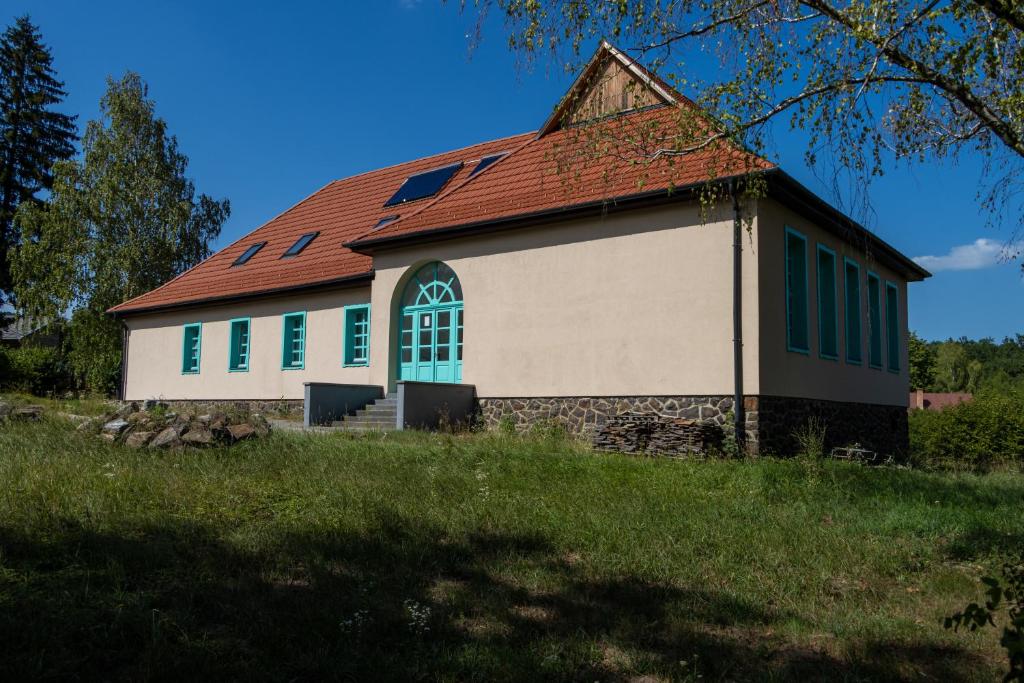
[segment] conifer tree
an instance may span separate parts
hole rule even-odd
[[[21,16],[0,37],[0,303],[9,298],[12,287],[8,257],[9,252],[20,240],[12,218],[22,202],[39,201],[38,193],[52,188],[51,168],[56,161],[67,159],[73,155],[76,136],[75,117],[53,111],[67,96],[62,83],[56,78],[49,49],[43,44],[41,35],[27,16]]]

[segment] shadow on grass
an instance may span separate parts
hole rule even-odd
[[[373,680],[630,680],[639,675],[678,680],[698,670],[706,679],[949,680],[966,678],[977,662],[965,650],[939,650],[905,643],[869,643],[851,657],[839,658],[818,649],[794,647],[773,634],[772,624],[800,618],[743,601],[721,591],[649,583],[630,576],[595,577],[578,558],[560,552],[541,536],[484,532],[452,542],[439,530],[381,512],[365,532],[286,536],[256,553],[226,544],[199,527],[184,525],[132,530],[123,534],[92,532],[69,522],[43,540],[27,538],[0,526],[0,636],[8,654],[0,660],[0,679],[37,678],[120,679]]]

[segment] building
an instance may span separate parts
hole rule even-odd
[[[929,277],[926,271],[797,183],[774,164],[725,142],[680,156],[662,151],[694,105],[605,42],[547,122],[536,132],[503,138],[332,182],[262,226],[169,283],[111,309],[125,322],[126,338],[123,396],[129,399],[301,402],[309,383],[368,386],[391,392],[411,381],[470,387],[485,421],[556,419],[579,431],[599,430],[609,417],[625,412],[734,422],[751,450],[787,452],[794,432],[814,414],[826,419],[830,443],[859,442],[891,453],[905,449],[907,416],[907,283]],[[756,199],[708,201],[709,188],[727,189],[753,171],[765,189]]]

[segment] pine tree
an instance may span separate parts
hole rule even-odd
[[[17,212],[16,223],[26,237],[13,253],[11,261],[19,307],[35,317],[53,318],[71,311],[68,328],[69,360],[73,371],[91,389],[100,393],[113,389],[121,359],[121,325],[105,312],[109,307],[153,289],[209,256],[209,243],[217,237],[230,212],[228,200],[217,201],[197,191],[186,175],[188,160],[179,150],[176,138],[168,134],[166,122],[155,115],[155,103],[148,98],[147,87],[138,74],[129,72],[120,80],[108,80],[108,90],[100,102],[101,120],[87,122],[82,144],[82,158],[55,163],[53,188],[48,203],[24,203]]]
[[[52,108],[64,100],[66,94],[52,67],[52,54],[42,42],[42,36],[27,16],[22,16],[0,36],[0,304],[12,288],[8,253],[20,240],[12,218],[22,202],[37,201],[38,192],[52,188],[51,168],[56,161],[67,159],[73,155],[76,136],[75,117],[56,112]]]

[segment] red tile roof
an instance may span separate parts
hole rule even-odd
[[[372,275],[372,258],[341,245],[406,235],[454,224],[475,223],[690,184],[758,168],[771,168],[771,163],[738,151],[707,150],[682,157],[662,156],[643,163],[633,163],[651,157],[677,129],[678,108],[660,106],[609,119],[598,127],[560,129],[539,138],[533,132],[504,138],[335,181],[200,264],[158,288],[110,309],[113,313],[126,314],[328,284]],[[466,164],[436,197],[389,208],[383,205],[409,175],[461,161]],[[284,259],[280,256],[303,234],[317,231],[321,234],[297,257]],[[477,159],[500,152],[509,154],[480,173],[471,176]],[[242,267],[231,265],[250,245],[263,241],[268,243]],[[595,153],[594,131],[601,131],[617,142],[600,141],[602,153]],[[401,218],[375,230],[379,219],[396,214]],[[558,168],[569,159],[571,171]]]
[[[372,274],[372,258],[340,246],[372,229],[382,217],[411,211],[415,205],[384,207],[385,203],[409,175],[461,161],[469,162],[451,182],[456,183],[468,175],[476,160],[484,156],[513,149],[535,136],[532,132],[499,139],[334,181],[254,231],[158,288],[122,303],[109,310],[120,314],[224,299],[332,282]],[[281,255],[303,234],[317,231],[321,233],[297,257],[282,259]],[[266,245],[244,265],[233,267],[231,263],[251,245],[266,241]]]
[[[528,139],[506,157],[471,178],[467,173],[457,176],[439,196],[377,231],[370,231],[351,244],[366,248],[378,240],[454,226],[475,224],[581,205],[678,187],[775,167],[769,162],[725,143],[681,156],[658,154],[658,150],[679,148],[683,145],[675,139],[680,129],[680,109],[672,106],[658,106],[610,119],[601,124],[580,128],[562,128],[539,138]]]

